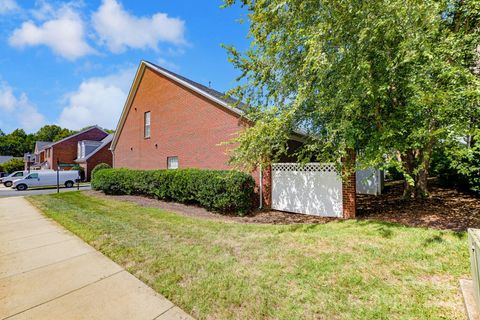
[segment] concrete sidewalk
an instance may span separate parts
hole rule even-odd
[[[187,314],[115,263],[54,222],[46,218],[24,198],[0,198],[0,319],[176,319],[193,319]]]

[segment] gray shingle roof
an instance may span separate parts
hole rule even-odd
[[[2,164],[14,158],[13,156],[0,156],[0,164]]]
[[[52,142],[48,141],[36,141],[35,149],[39,151],[43,150],[44,149],[49,146]]]

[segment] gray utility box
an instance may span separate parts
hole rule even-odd
[[[471,269],[471,273],[473,281],[473,290],[475,303],[478,311],[480,304],[480,275],[479,271],[480,263],[480,229],[468,229],[469,246],[470,252]]]

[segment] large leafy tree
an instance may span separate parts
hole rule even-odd
[[[9,134],[5,134],[0,137],[0,155],[9,155],[17,157],[20,157],[24,155],[24,153],[31,151],[35,143],[35,139],[33,134],[28,134],[22,129],[17,129]]]
[[[41,128],[40,128],[36,134],[36,136],[37,140],[44,141],[52,141],[52,142],[61,140],[62,139],[75,133],[76,132],[65,128],[61,128],[60,126],[56,125],[46,125]]]
[[[26,153],[34,151],[35,142],[39,140],[42,141],[57,141],[75,133],[74,131],[54,125],[46,125],[34,133],[27,134],[23,129],[17,129],[8,134],[3,133],[0,129],[0,155],[11,155],[17,157],[21,157]]]
[[[337,161],[347,155],[349,149],[356,149],[363,166],[395,166],[404,174],[406,182],[405,196],[425,196],[427,192],[427,178],[432,151],[436,144],[447,139],[458,139],[472,118],[479,117],[479,82],[471,68],[480,37],[478,28],[465,27],[468,21],[478,20],[478,0],[470,0],[469,9],[460,1],[417,0],[413,1],[392,0],[349,1],[344,0],[244,0],[240,3],[249,9],[251,46],[247,53],[228,46],[231,61],[242,73],[243,84],[230,92],[252,106],[249,116],[257,124],[246,130],[234,141],[240,144],[232,156],[232,162],[246,163],[252,166],[271,161],[287,150],[286,144],[290,131],[302,128],[308,135],[307,141],[298,153],[301,157],[323,161]],[[238,1],[226,0],[228,6]]]

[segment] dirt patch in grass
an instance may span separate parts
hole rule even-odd
[[[421,227],[426,227],[438,229],[458,231],[463,231],[469,228],[480,228],[480,198],[470,194],[461,192],[454,189],[444,188],[432,183],[430,197],[425,199],[418,200],[402,199],[403,185],[399,183],[394,183],[386,186],[383,194],[379,196],[357,195],[357,217],[363,219],[378,220],[388,222],[398,223],[410,226]]]
[[[144,207],[159,208],[168,211],[176,212],[185,216],[209,219],[226,222],[254,223],[257,224],[315,224],[325,223],[336,220],[335,218],[320,217],[311,215],[297,214],[271,210],[261,211],[256,211],[246,216],[240,217],[241,216],[224,215],[211,212],[203,208],[196,206],[158,200],[141,196],[123,195],[106,195],[101,191],[85,191],[86,194],[103,198],[108,198],[121,201],[133,202]]]

